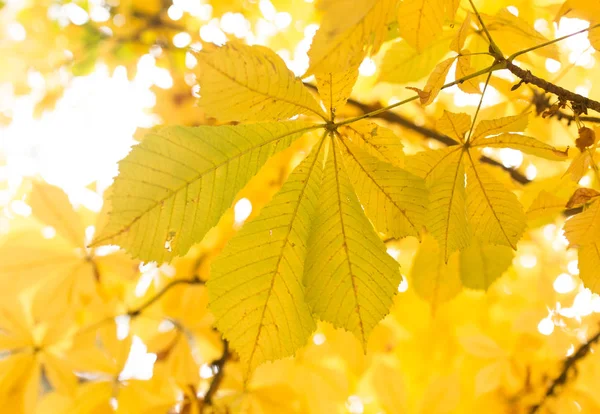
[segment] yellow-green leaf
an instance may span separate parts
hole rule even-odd
[[[387,24],[393,20],[396,12],[396,0],[323,0],[316,5],[323,13],[322,23],[314,38],[308,54],[310,59],[310,66],[305,76],[317,73],[338,73],[360,64],[365,56],[370,53],[376,53],[385,40],[387,33]]]
[[[379,160],[345,139],[341,139],[342,154],[345,167],[351,182],[366,213],[379,231],[396,238],[407,236],[419,237],[420,230],[424,224],[427,205],[427,193],[424,180],[419,177],[397,167]]]
[[[316,76],[317,84],[320,96],[330,116],[330,120],[334,120],[335,116],[336,110],[344,106],[352,91],[354,85],[358,77],[358,67],[354,66],[342,72],[318,74]]]
[[[470,115],[463,113],[455,113],[444,110],[444,115],[436,122],[436,129],[454,139],[458,142],[464,143],[466,133],[469,131],[471,124],[471,119]]]
[[[442,32],[444,20],[444,0],[403,0],[398,9],[398,23],[401,36],[412,46],[418,51],[421,51],[439,37]]]
[[[459,273],[459,265],[458,254],[452,255],[446,264],[439,248],[438,244],[434,238],[429,235],[425,235],[415,256],[411,270],[409,286],[413,286],[417,294],[430,303],[433,310],[437,309],[441,304],[453,298],[462,290],[462,286]]]
[[[405,41],[396,42],[387,50],[383,59],[378,80],[382,82],[395,83],[401,84],[420,80],[429,74],[435,66],[447,53],[450,40],[450,36],[446,35],[439,40],[435,41],[420,52],[417,51]]]
[[[122,246],[133,255],[144,260],[166,261],[175,256],[185,254],[192,244],[200,241],[209,229],[215,225],[225,210],[230,207],[236,195],[272,155],[290,145],[294,140],[313,128],[303,121],[285,122],[230,126],[166,127],[148,135],[119,165],[120,172],[114,183],[111,201],[113,207],[108,224],[94,241],[95,245],[110,243]]]
[[[492,283],[504,273],[512,263],[514,253],[509,247],[500,245],[483,245],[476,239],[472,239],[469,246],[460,253],[460,272],[461,280],[464,286],[472,289],[487,290]]]
[[[208,289],[210,297],[210,308],[217,320],[216,325],[243,359],[249,370],[266,361],[278,359],[291,355],[304,345],[316,326],[304,297],[303,276],[307,244],[311,222],[319,196],[319,186],[321,181],[323,157],[320,144],[292,173],[281,189],[261,211],[259,215],[245,224],[242,228],[229,242],[213,264]]]
[[[199,69],[197,73],[201,96],[198,103],[204,110],[207,116],[216,118],[222,122],[237,121],[267,121],[288,119],[298,114],[326,115],[310,92],[302,83],[286,66],[284,61],[273,51],[263,46],[249,46],[236,42],[231,42],[215,50],[198,52],[196,55]]]
[[[61,188],[44,183],[34,181],[32,190],[29,200],[33,215],[45,224],[54,228],[56,232],[77,247],[84,247],[85,233],[83,225],[80,218],[74,210],[67,196]]]
[[[502,133],[502,134],[487,138],[482,137],[472,140],[471,147],[490,147],[511,148],[546,159],[559,161],[568,159],[568,150],[561,151],[550,145],[544,143],[534,138],[518,134]]]
[[[471,143],[475,143],[481,138],[487,136],[500,134],[506,132],[523,132],[527,126],[529,113],[525,113],[518,115],[489,120],[484,120],[478,123],[473,132],[471,139]]]
[[[499,244],[509,246],[516,250],[516,245],[526,228],[526,218],[522,207],[514,193],[508,190],[500,183],[481,165],[474,162],[469,153],[469,162],[467,166],[467,210],[473,233],[483,244]]]
[[[322,182],[318,208],[309,239],[304,278],[306,289],[306,297],[314,313],[321,319],[354,333],[365,347],[370,333],[380,320],[388,313],[401,278],[398,264],[386,252],[385,247],[365,215],[343,167],[339,147],[340,143],[332,140],[324,172],[324,178]]]
[[[384,161],[399,167],[403,166],[404,160],[403,144],[398,136],[392,131],[373,122],[366,120],[361,120],[351,124],[345,125],[339,128],[340,133],[349,139],[355,145],[366,151],[367,153]]]
[[[437,240],[442,259],[446,262],[454,251],[464,249],[469,243],[470,234],[466,211],[465,175],[462,163],[463,152],[453,152],[439,178],[430,182],[430,202],[427,217],[427,228]]]
[[[586,287],[590,289],[594,293],[600,293],[600,274],[597,269],[600,269],[600,243],[594,242],[580,247],[578,253],[579,276]]]
[[[565,225],[565,235],[571,245],[578,246],[584,246],[593,243],[600,243],[600,201],[596,201],[581,213],[570,218]]]

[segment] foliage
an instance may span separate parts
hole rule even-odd
[[[588,2],[568,0],[559,7],[550,3],[441,0],[320,0],[316,2],[216,0],[212,5],[170,1],[46,2],[3,7],[0,19],[12,22],[12,39],[0,45],[8,66],[0,72],[0,81],[11,85],[12,97],[33,96],[35,117],[47,117],[78,77],[90,76],[102,63],[115,73],[124,70],[134,83],[143,76],[144,62],[152,61],[153,71],[170,74],[171,87],[154,86],[156,123],[135,133],[138,142],[118,164],[118,174],[103,194],[103,208],[95,213],[75,205],[64,190],[37,177],[26,181],[4,210],[9,217],[23,204],[29,218],[10,217],[0,245],[0,275],[4,285],[0,314],[0,402],[14,413],[385,412],[597,412],[600,404],[593,384],[599,360],[591,351],[596,342],[600,259],[600,172],[597,158],[600,103],[593,82],[583,93],[580,85],[593,76],[594,62],[579,65],[564,43],[588,37],[591,51],[600,47],[600,10]],[[552,22],[568,22],[571,17],[590,25],[563,37]],[[19,114],[7,110],[0,112],[9,129]],[[566,65],[556,80],[551,68]],[[35,76],[43,78],[43,90],[36,90]]]

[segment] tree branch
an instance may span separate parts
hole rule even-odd
[[[134,318],[138,316],[146,309],[156,302],[163,296],[171,289],[176,286],[181,284],[196,285],[202,285],[206,283],[196,275],[191,279],[177,279],[170,282],[166,285],[159,291],[147,301],[136,309],[128,311],[126,314],[132,318]]]
[[[538,92],[535,88],[531,88],[533,93],[531,103],[534,105],[537,115],[541,115],[545,111],[551,107],[550,96],[545,93]],[[562,120],[566,120],[568,125],[575,121],[575,116],[571,114],[568,114],[562,111],[556,110],[546,118],[555,118],[560,121]],[[600,117],[588,116],[579,116],[578,119],[583,122],[594,123],[600,123]]]
[[[576,370],[576,363],[583,358],[589,353],[592,346],[600,340],[600,330],[586,342],[579,347],[572,355],[563,361],[563,367],[559,375],[553,380],[539,403],[531,407],[530,414],[536,414],[548,398],[556,396],[558,388],[566,384],[568,380],[568,376],[571,371]]]
[[[229,344],[227,340],[223,338],[223,351],[222,356],[218,359],[213,361],[211,365],[217,371],[213,378],[209,387],[203,399],[202,410],[203,411],[205,407],[212,405],[215,396],[222,382],[224,375],[224,367],[230,355],[229,348]]]

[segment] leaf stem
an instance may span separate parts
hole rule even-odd
[[[133,318],[137,317],[146,309],[156,302],[170,290],[174,287],[178,285],[184,284],[193,285],[202,285],[206,282],[195,276],[191,279],[179,279],[173,280],[166,285],[159,291],[147,301],[140,306],[136,309],[128,311],[127,315]]]
[[[481,26],[485,34],[488,39],[490,46],[490,51],[493,56],[497,58],[503,58],[503,54],[499,47],[497,46],[487,28],[482,19],[482,18],[474,4],[472,0],[469,0],[470,3],[475,15],[476,15]]]
[[[490,72],[487,77],[486,80],[481,96],[472,121],[468,136],[467,137],[466,142],[470,141],[471,137],[474,127],[476,121],[481,108],[482,104],[485,94],[487,88],[492,74],[492,72]]]
[[[534,50],[536,50],[555,43],[576,35],[592,30],[592,29],[600,27],[600,23],[597,24],[573,33],[543,43],[526,49],[520,51],[512,54],[505,60],[511,61],[516,58],[516,57]]]

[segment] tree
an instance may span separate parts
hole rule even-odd
[[[600,102],[595,99],[593,50],[600,48],[600,10],[588,2],[569,0],[560,5],[487,1],[381,0],[297,2],[271,1],[196,2],[135,1],[116,3],[53,2],[4,8],[12,39],[0,47],[8,65],[0,80],[10,84],[15,94],[32,95],[32,73],[43,77],[45,90],[34,111],[40,117],[52,109],[74,78],[91,74],[101,63],[116,71],[124,67],[131,80],[144,58],[169,71],[171,87],[153,87],[157,100],[153,111],[162,121],[135,133],[139,141],[119,163],[118,172],[97,215],[72,205],[64,189],[36,178],[23,185],[24,199],[6,210],[30,209],[32,218],[14,220],[0,247],[0,272],[5,290],[0,313],[0,397],[11,412],[315,412],[480,412],[484,407],[499,412],[596,412],[600,407],[593,385],[599,360],[590,352],[600,337],[597,326],[600,252],[600,174],[596,158]],[[564,45],[574,39],[587,43],[584,62]],[[11,112],[3,114],[10,129]],[[563,35],[567,25],[578,27]]]

